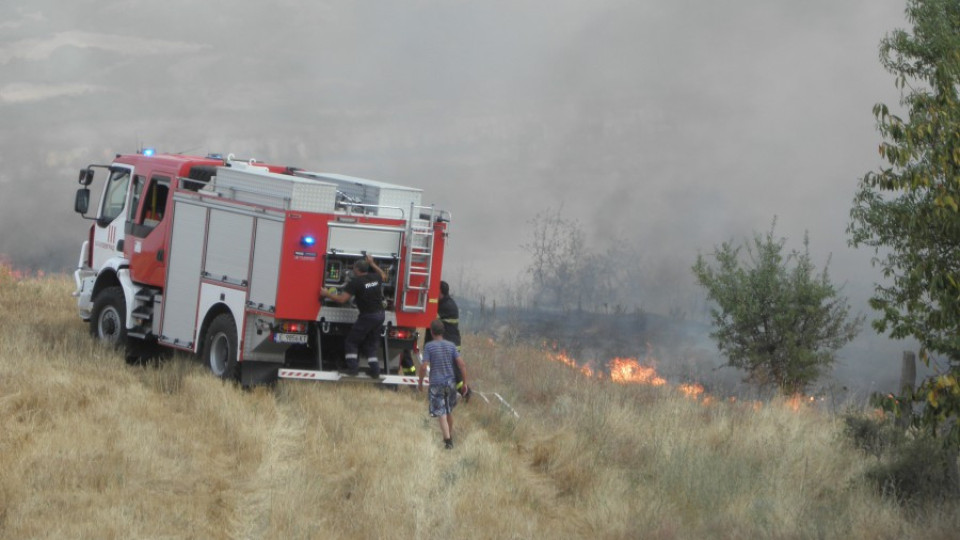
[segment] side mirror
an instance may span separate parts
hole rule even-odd
[[[90,189],[84,187],[77,190],[75,198],[75,211],[84,216],[88,210],[90,197]]]
[[[88,168],[86,169],[82,169],[79,174],[78,183],[84,186],[89,186],[92,182],[94,177],[94,173],[92,169]]]

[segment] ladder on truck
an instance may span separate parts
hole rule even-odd
[[[427,307],[429,290],[431,284],[434,241],[434,225],[438,212],[434,206],[425,207],[412,204],[405,232],[405,247],[403,289],[401,310],[409,312],[425,312]],[[415,293],[416,300],[412,303],[408,303],[408,298],[414,296],[409,293]]]

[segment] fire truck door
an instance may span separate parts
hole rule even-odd
[[[110,166],[110,173],[103,190],[94,229],[93,256],[93,268],[101,269],[106,261],[114,257],[121,257],[123,253],[121,241],[124,237],[124,222],[126,217],[125,210],[129,199],[128,192],[131,176],[131,169],[118,166]]]
[[[144,182],[143,176],[134,176],[134,199],[140,203],[139,209],[132,204],[125,242],[126,250],[131,267],[131,277],[135,282],[160,287],[164,285],[165,255],[163,249],[169,231],[168,220],[164,221],[171,180],[167,177],[154,175],[145,190],[140,187]]]

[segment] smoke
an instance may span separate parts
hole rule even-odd
[[[584,225],[591,251],[604,252],[613,239],[633,244],[647,262],[651,309],[664,310],[693,285],[689,269],[697,255],[726,240],[746,237],[778,218],[778,232],[799,244],[808,229],[812,252],[822,265],[832,255],[831,276],[863,311],[875,277],[867,254],[847,249],[844,229],[857,178],[879,165],[871,107],[877,102],[897,103],[892,77],[882,71],[876,56],[882,35],[904,25],[902,1],[850,0],[779,3],[760,0],[663,2],[614,0],[439,1],[209,2],[117,0],[112,2],[35,0],[0,4],[0,124],[0,250],[19,265],[55,271],[73,267],[88,225],[71,211],[77,169],[147,145],[166,151],[221,152],[422,187],[427,201],[453,212],[446,265],[489,287],[516,279],[530,259],[523,251],[529,219],[542,209],[562,207]]]

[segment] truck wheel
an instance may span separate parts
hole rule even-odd
[[[238,343],[236,326],[232,316],[226,313],[222,313],[214,318],[205,336],[202,352],[202,357],[214,375],[225,380],[239,380],[239,372],[237,358],[237,351]]]
[[[124,344],[127,336],[126,324],[126,306],[122,288],[117,285],[103,289],[96,297],[93,305],[90,330],[93,336],[102,342],[111,344],[118,347]]]

